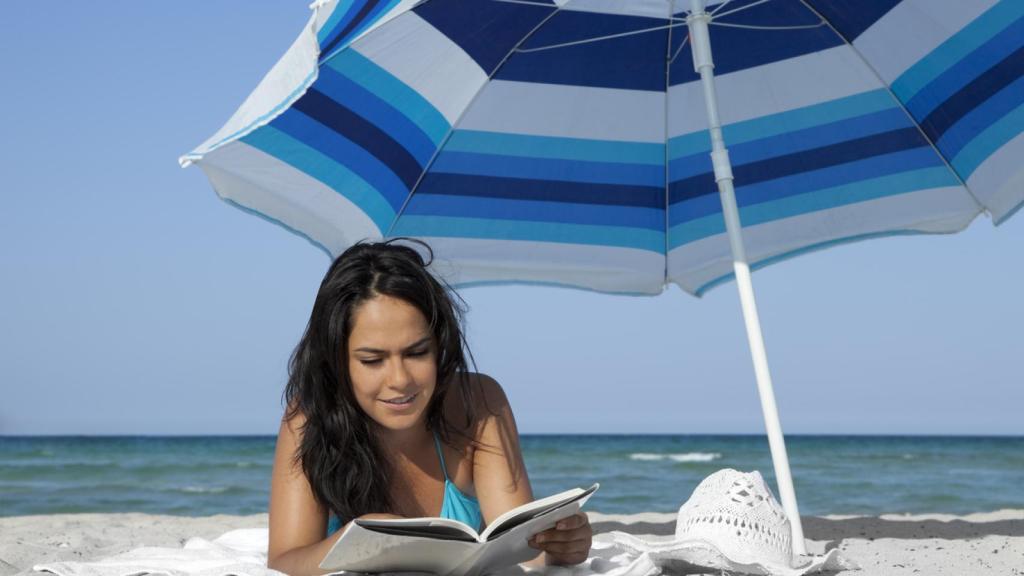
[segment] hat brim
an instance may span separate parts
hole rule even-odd
[[[601,535],[612,542],[595,542],[596,546],[617,545],[625,551],[636,555],[645,554],[661,568],[670,570],[674,573],[703,573],[709,569],[755,575],[772,576],[800,576],[822,571],[834,571],[856,569],[860,568],[856,564],[841,555],[838,550],[834,549],[823,555],[796,556],[793,566],[752,561],[748,559],[730,558],[713,544],[704,540],[691,538],[683,540],[656,541],[650,542],[624,532],[615,531]]]

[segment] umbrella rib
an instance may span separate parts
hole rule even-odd
[[[390,237],[393,230],[417,190],[423,179],[434,163],[440,152],[444,148],[465,114],[473,105],[483,90],[497,72],[522,43],[528,39],[541,27],[564,7],[569,2],[562,6],[558,6],[525,35],[516,44],[494,68],[490,73],[485,81],[473,96],[451,126],[425,166],[416,181],[410,189],[407,197],[393,219],[383,237]]]
[[[682,50],[689,42],[689,34],[680,44],[676,51],[672,56],[669,62],[671,65],[675,61]]]
[[[724,27],[759,30],[789,30],[812,29],[822,27],[827,25],[826,22],[822,21],[817,24],[807,25],[781,26],[760,26],[710,21],[709,24]]]
[[[685,25],[684,23],[679,23],[641,29],[580,40],[550,45],[524,49],[517,48],[513,51],[520,53],[529,53],[543,51],[551,49],[573,46],[634,35],[650,32],[663,30]]]
[[[771,0],[759,0],[743,6],[718,14],[719,11],[732,1],[730,0],[726,0],[715,10],[711,12],[710,16],[719,18],[746,10],[755,6],[769,2]]]
[[[713,10],[709,15],[713,17],[720,11],[732,2],[732,0],[723,0],[718,7]],[[759,0],[763,2],[768,0]]]
[[[679,51],[672,55],[672,26],[670,25],[668,31],[668,39],[666,49],[666,59],[665,72],[666,82],[663,123],[664,127],[664,173],[665,177],[664,192],[665,207],[664,212],[664,265],[662,291],[669,284],[669,250],[670,246],[669,237],[670,182],[669,117],[670,90],[671,86],[670,76],[671,66]],[[672,23],[675,13],[675,0],[669,0],[669,10],[668,19]],[[689,36],[681,42],[680,49],[685,45]]]
[[[987,213],[991,218],[991,213],[985,205],[980,201],[961,176],[951,165],[946,157],[938,148],[935,142],[925,133],[920,125],[903,103],[895,94],[888,83],[880,75],[876,69],[872,66],[858,49],[843,35],[819,12],[811,6],[804,0],[799,0],[802,5],[820,18],[857,56],[871,72],[898,105],[922,137],[931,147],[975,203],[980,211]]]
[[[549,3],[539,2],[527,0],[492,0],[492,1],[508,3],[528,5],[545,7],[550,8],[553,6]]]

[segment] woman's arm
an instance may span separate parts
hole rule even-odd
[[[298,452],[305,416],[297,412],[290,420],[282,419],[276,446],[272,476],[269,515],[268,567],[293,576],[313,576],[330,572],[319,568],[319,563],[345,530],[347,524],[326,539],[327,513],[316,501],[307,478],[298,463],[293,463],[294,455]],[[360,517],[366,519],[400,518],[394,514],[367,514]]]
[[[502,513],[533,500],[533,495],[522,457],[516,424],[510,404],[499,384],[487,376],[477,375],[481,400],[479,412],[483,414],[477,437],[479,445],[474,454],[473,468],[475,489],[485,524],[489,524]],[[529,564],[533,566],[578,564],[587,558],[591,544],[592,530],[585,513],[561,520],[556,527],[536,535],[530,544],[544,553]]]
[[[499,384],[487,375],[475,375],[477,413],[479,417],[475,433],[476,445],[473,457],[473,483],[485,524],[489,524],[504,512],[533,500],[533,495],[521,453],[516,423],[508,400]]]
[[[328,572],[318,568],[318,564],[340,536],[341,530],[325,539],[327,524],[327,513],[316,501],[309,483],[300,465],[292,461],[298,451],[305,417],[300,412],[290,419],[283,419],[278,434],[272,474],[269,513],[268,567],[295,576],[321,575]]]

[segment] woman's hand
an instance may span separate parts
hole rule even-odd
[[[554,528],[536,534],[529,541],[530,546],[546,552],[546,563],[550,565],[573,565],[581,563],[588,557],[592,542],[593,531],[585,512],[577,512],[576,514],[559,521]]]

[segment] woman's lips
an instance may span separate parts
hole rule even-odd
[[[384,400],[381,400],[389,409],[397,411],[404,411],[412,407],[419,393],[416,393],[411,395]]]

